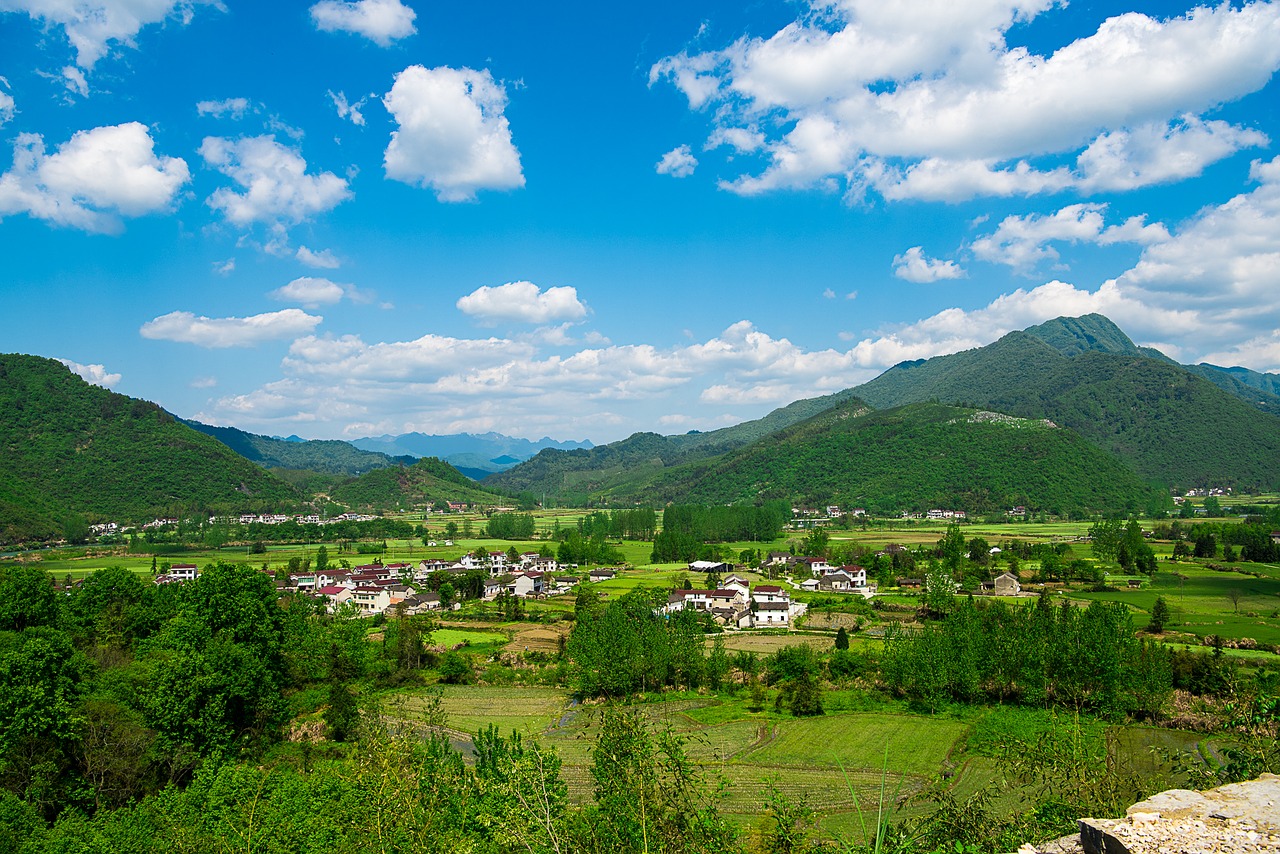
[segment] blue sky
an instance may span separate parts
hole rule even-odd
[[[1059,315],[1104,312],[1136,339],[1179,359],[1280,370],[1280,116],[1280,6],[1271,2],[1212,6],[1035,0],[645,3],[616,9],[582,3],[431,4],[406,0],[282,4],[159,0],[0,0],[0,316],[6,319],[2,350],[60,357],[88,379],[201,420],[271,434],[341,439],[386,433],[483,431],[607,442],[641,429],[669,433],[734,424],[794,400],[860,384],[901,360],[955,352]]]

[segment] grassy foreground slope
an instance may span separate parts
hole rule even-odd
[[[289,486],[213,439],[189,428],[153,403],[121,395],[85,382],[56,360],[17,354],[0,355],[0,454],[4,459],[7,478],[0,480],[0,499],[10,507],[27,508],[26,519],[57,518],[73,512],[93,518],[138,519],[180,506],[227,510],[292,506],[300,496]]]
[[[1152,490],[1124,462],[1090,445],[1074,432],[1039,422],[935,404],[918,404],[866,415],[862,409],[837,408],[718,458],[667,471],[645,483],[642,490],[665,500],[722,503],[784,498],[813,505],[834,503],[882,512],[939,507],[984,512],[1022,505],[1054,512],[1140,509],[1152,498]]]

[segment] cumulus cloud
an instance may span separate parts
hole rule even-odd
[[[73,373],[79,376],[87,382],[106,388],[112,388],[122,380],[122,374],[108,372],[103,364],[83,364],[64,358],[55,359],[62,363]]]
[[[0,177],[0,217],[20,212],[59,225],[95,232],[116,233],[122,230],[121,217],[136,217],[169,209],[190,174],[183,159],[156,155],[148,126],[134,122],[79,131],[53,153],[47,155],[43,138],[37,134],[19,134],[15,143],[13,167]]]
[[[574,287],[551,287],[544,291],[532,282],[518,281],[494,287],[484,285],[457,300],[456,307],[462,312],[483,322],[492,324],[501,321],[541,324],[564,320],[580,320],[587,315],[587,307],[578,297]]]
[[[218,101],[212,100],[201,101],[196,104],[198,115],[219,118],[225,117],[237,120],[243,117],[250,107],[249,101],[241,96]]]
[[[1208,164],[1261,141],[1257,131],[1203,120],[1203,112],[1258,91],[1280,67],[1280,7],[1270,2],[1196,9],[1168,20],[1130,12],[1101,21],[1096,30],[1043,56],[1007,43],[1006,34],[1017,24],[1059,12],[1056,0],[991,0],[945,5],[923,0],[887,4],[870,0],[811,0],[809,12],[767,38],[745,37],[722,49],[667,57],[652,66],[649,82],[669,81],[710,117],[709,146],[726,142],[730,131],[751,127],[763,135],[742,148],[761,151],[763,167],[722,185],[744,195],[790,188],[844,188],[853,199],[870,188],[889,198],[957,199],[1050,192],[1067,186],[1123,190],[1193,176]],[[1079,154],[1076,170],[1036,160]]]
[[[693,174],[698,164],[697,160],[691,152],[690,146],[685,144],[665,153],[656,165],[657,173],[679,178],[687,177]]]
[[[388,47],[396,40],[410,36],[417,32],[414,22],[416,15],[415,11],[398,0],[323,0],[310,8],[310,14],[317,29],[327,32],[341,31],[363,36],[383,47]]]
[[[191,21],[196,6],[206,2],[217,6],[216,0],[77,0],[73,3],[62,0],[0,0],[0,12],[8,11],[23,12],[46,27],[61,27],[76,55],[76,64],[87,71],[105,55],[112,44],[136,48],[134,39],[145,26],[160,23],[172,18],[185,25]]]
[[[247,226],[255,222],[274,222],[297,223],[329,210],[352,196],[347,181],[329,172],[306,174],[307,163],[297,150],[276,142],[274,136],[267,135],[233,140],[217,137],[206,137],[199,151],[207,164],[235,181],[244,190],[240,193],[228,187],[219,188],[206,200],[209,206],[222,212],[227,219],[236,225]]]
[[[904,253],[895,256],[893,260],[893,272],[896,277],[916,283],[926,283],[944,280],[962,278],[967,274],[955,261],[932,259],[925,256],[921,245],[909,249]]]
[[[307,266],[323,269],[335,269],[341,266],[341,262],[335,257],[331,250],[327,249],[316,252],[305,246],[300,246],[295,254],[296,259]]]
[[[299,309],[289,309],[244,317],[209,318],[184,311],[175,311],[155,318],[143,324],[139,331],[143,338],[187,343],[206,348],[252,347],[270,341],[293,338],[310,333],[322,321],[322,317],[310,315]]]
[[[1280,327],[1280,307],[1275,298],[1276,284],[1280,279],[1280,158],[1254,162],[1251,174],[1258,186],[1219,205],[1207,207],[1180,226],[1170,238],[1147,246],[1135,266],[1116,279],[1121,287],[1152,302],[1178,304],[1201,312],[1203,327],[1200,341],[1235,342]]]
[[[1218,121],[1205,122],[1190,113],[1167,125],[1153,124],[1101,134],[1079,156],[1076,163],[1083,189],[1121,191],[1177,181],[1201,174],[1205,167],[1242,149],[1267,145],[1270,141],[1264,133]]]
[[[338,303],[346,294],[346,286],[336,283],[324,278],[299,277],[269,294],[274,298],[283,301],[295,302],[309,308]]]
[[[1147,224],[1144,217],[1131,217],[1120,225],[1104,226],[1105,204],[1071,204],[1050,215],[1009,216],[1004,219],[993,233],[973,241],[972,250],[976,258],[1006,265],[1023,272],[1029,272],[1043,261],[1057,261],[1060,257],[1052,242],[1107,244],[1132,243],[1147,245],[1167,240],[1170,234],[1161,223]]]
[[[505,89],[493,79],[488,70],[441,67],[430,69],[415,64],[400,72],[382,102],[398,124],[385,151],[384,162],[387,178],[434,190],[439,200],[450,202],[473,200],[477,191],[486,189],[507,190],[523,187],[525,182],[520,160],[504,110],[507,102]]]

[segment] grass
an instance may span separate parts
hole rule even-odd
[[[445,685],[439,687],[443,691],[442,704],[450,728],[474,734],[492,724],[505,734],[513,730],[526,734],[540,734],[557,723],[564,714],[569,702],[568,692],[560,689],[546,688],[500,687]],[[411,714],[423,709],[424,698],[410,691],[406,696],[406,710]]]
[[[470,647],[490,645],[505,645],[508,641],[508,637],[498,632],[451,628],[440,628],[431,632],[431,643],[451,647],[464,642]]]
[[[1204,637],[1214,635],[1230,638],[1248,637],[1262,643],[1280,644],[1280,618],[1269,616],[1280,609],[1280,578],[1265,577],[1257,578],[1237,572],[1218,572],[1193,563],[1163,564],[1148,586],[1137,590],[1124,589],[1099,593],[1072,590],[1066,595],[1079,600],[1117,601],[1149,613],[1157,596],[1163,596],[1173,614],[1167,628]],[[1240,591],[1238,606],[1230,597],[1231,591]],[[1140,616],[1135,622],[1141,626],[1145,622]]]
[[[850,769],[876,769],[882,764],[885,748],[889,750],[890,772],[924,775],[937,774],[958,740],[968,731],[968,724],[938,718],[906,715],[887,715],[871,713],[827,716],[789,720],[780,725],[776,739],[749,754],[752,763],[770,766],[821,766]]]

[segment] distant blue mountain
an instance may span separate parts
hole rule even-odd
[[[350,442],[357,448],[396,456],[437,457],[457,467],[470,477],[477,478],[508,469],[531,458],[544,449],[569,450],[594,448],[591,441],[558,441],[545,437],[536,441],[508,436],[500,433],[431,435],[417,432],[407,434],[360,438]]]

